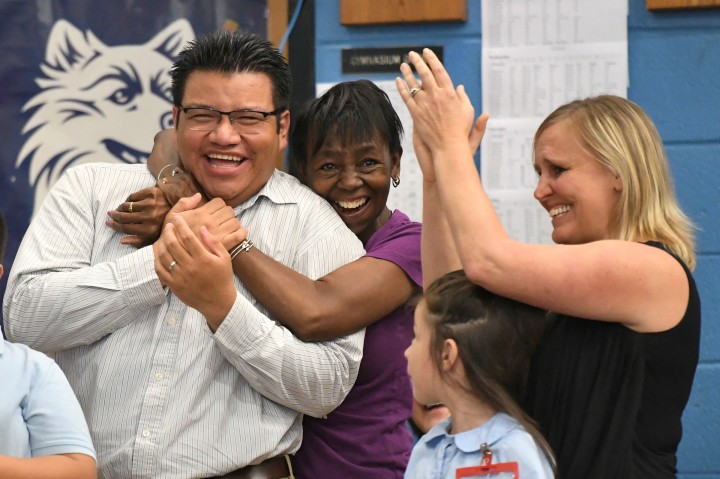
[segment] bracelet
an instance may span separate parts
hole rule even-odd
[[[245,239],[239,244],[233,247],[229,252],[232,261],[239,253],[244,251],[247,252],[253,247],[253,243],[250,239]]]
[[[159,172],[157,177],[159,181],[161,178],[162,180],[162,174],[165,169],[172,166],[175,166],[171,164],[167,164],[163,166]]]
[[[166,164],[168,165],[163,166],[160,171],[158,175],[158,181],[163,184],[167,184],[167,178],[162,178],[162,174],[164,170],[168,167],[172,166],[173,168],[169,176],[175,176],[184,172],[181,168],[175,165],[170,164]]]

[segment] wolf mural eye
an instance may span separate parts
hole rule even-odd
[[[16,167],[29,163],[29,181],[35,192],[34,211],[38,210],[49,189],[68,167],[91,162],[141,163],[147,160],[154,133],[172,125],[172,107],[170,69],[175,58],[186,43],[196,37],[188,20],[181,19],[175,21],[146,43],[114,46],[106,46],[89,31],[84,34],[66,20],[58,20],[51,30],[41,71],[45,76],[35,80],[41,91],[26,103],[22,110],[32,115],[22,129],[27,138],[17,158]]]

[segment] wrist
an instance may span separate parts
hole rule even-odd
[[[246,238],[242,242],[235,246],[229,249],[228,252],[230,255],[231,261],[235,259],[236,256],[242,252],[248,252],[254,245],[250,239]]]
[[[174,166],[170,164],[167,164],[163,166],[158,173],[157,177],[158,181],[159,183],[163,177],[163,172],[168,168]]]
[[[163,166],[158,174],[158,183],[163,184],[169,183],[168,182],[167,176],[173,177],[185,173],[179,166],[172,164],[167,164]],[[171,168],[164,177],[163,175],[164,171],[168,168]]]
[[[231,311],[236,299],[237,292],[234,288],[229,292],[228,296],[213,304],[210,308],[205,308],[201,312],[206,319],[208,326],[214,334],[217,331]]]
[[[174,206],[181,198],[193,196],[195,193],[200,192],[199,187],[192,176],[183,170],[178,166],[174,166],[171,172],[169,172],[163,177],[158,179],[157,186],[162,192],[170,206]],[[204,196],[198,206],[204,205]]]
[[[464,155],[468,155],[472,156],[471,151],[466,139],[462,140],[458,139],[448,139],[432,146],[430,149],[435,159],[435,155],[441,155],[450,156],[451,158],[460,157]]]

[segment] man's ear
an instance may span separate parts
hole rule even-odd
[[[0,264],[0,279],[3,275],[4,271],[3,265],[1,264]]]
[[[290,112],[287,110],[283,111],[278,118],[279,124],[278,123],[279,146],[280,150],[285,149],[288,145],[288,140],[290,125]]]

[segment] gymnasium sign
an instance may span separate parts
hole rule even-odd
[[[442,62],[443,58],[443,46],[422,45],[424,46],[408,46],[392,47],[370,48],[351,48],[342,50],[342,74],[351,74],[386,73],[398,74],[400,63],[407,62],[407,56],[408,52],[413,51],[420,53],[425,48],[429,48],[433,50]]]

